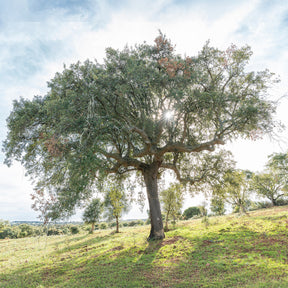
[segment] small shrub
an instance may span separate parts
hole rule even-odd
[[[49,229],[48,227],[47,235],[50,236],[54,235],[58,235],[63,234],[55,227],[50,227]]]
[[[78,234],[80,231],[78,226],[71,226],[70,229],[72,234]]]
[[[9,226],[5,228],[4,228],[0,234],[0,239],[6,239],[4,238],[14,239],[19,238],[20,230],[17,226],[11,227],[13,226]]]
[[[27,224],[21,224],[17,227],[20,229],[19,238],[21,238],[33,236],[34,232],[34,230],[32,226]]]
[[[197,215],[197,216],[201,214],[201,212],[199,208],[197,207],[190,207],[185,210],[184,211],[182,215],[185,220],[187,220],[191,218],[196,215]]]
[[[137,223],[137,225],[142,226],[145,224],[143,220],[138,220]]]
[[[69,225],[61,225],[59,226],[58,227],[59,232],[60,230],[60,234],[67,235],[71,233],[72,233],[71,228],[71,226]]]
[[[276,201],[278,207],[279,206],[283,206],[288,205],[288,199],[286,198],[281,198]]]
[[[101,223],[100,224],[100,229],[107,229],[108,225],[107,227],[107,223],[103,222]]]
[[[133,220],[134,221],[129,221],[128,224],[129,227],[133,227],[137,225],[137,222]]]

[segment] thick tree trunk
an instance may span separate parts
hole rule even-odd
[[[156,240],[165,238],[165,237],[162,218],[160,205],[158,193],[158,186],[157,179],[159,166],[157,162],[154,162],[143,171],[144,180],[146,185],[147,194],[149,205],[150,213],[151,227],[150,234],[148,238],[148,240]]]
[[[93,233],[95,229],[95,224],[96,223],[92,222],[91,232]]]

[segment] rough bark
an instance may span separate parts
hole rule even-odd
[[[159,240],[165,238],[162,219],[158,190],[157,179],[158,171],[160,164],[156,162],[153,162],[153,163],[145,168],[143,172],[144,179],[146,186],[148,200],[149,204],[151,223],[151,227],[150,234],[148,238],[148,240]]]

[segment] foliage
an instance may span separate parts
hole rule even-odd
[[[269,160],[267,164],[267,168],[271,171],[272,170],[276,172],[279,176],[287,180],[288,182],[288,152],[286,153],[275,153],[269,156]]]
[[[265,209],[273,207],[273,205],[271,201],[253,201],[252,203],[251,201],[251,206],[249,208],[250,211],[262,209]],[[288,204],[288,200],[287,198],[285,199],[279,199],[277,202],[277,206],[287,206]]]
[[[107,223],[103,222],[101,222],[100,225],[100,229],[107,229],[108,227]]]
[[[20,235],[20,230],[17,226],[13,227],[9,225],[10,226],[6,225],[8,226],[3,227],[0,233],[0,239],[6,239],[4,238],[13,239],[20,238],[19,235],[20,237],[19,233]]]
[[[222,183],[219,183],[219,185],[215,185],[213,189],[213,195],[216,196],[221,197],[234,207],[234,211],[247,214],[247,206],[250,202],[249,200],[250,188],[249,184],[251,180],[252,176],[251,172],[247,170],[246,171],[242,170],[229,170],[225,175]]]
[[[124,187],[119,182],[117,183],[110,183],[107,188],[104,201],[104,205],[106,209],[106,215],[108,218],[108,220],[112,220],[114,218],[116,221],[116,233],[120,232],[119,231],[119,220],[121,217],[123,213],[128,212],[129,208],[129,204],[128,199],[125,194]]]
[[[58,235],[62,235],[64,234],[62,229],[61,231],[59,228],[60,227],[54,226],[50,227],[47,229],[47,236]]]
[[[5,221],[6,225],[4,226],[0,232],[0,239],[11,238],[9,239],[23,238],[27,237],[36,236],[43,234],[43,230],[44,231],[42,227],[37,227],[30,225],[24,223],[19,225],[12,225],[7,221]]]
[[[171,184],[169,188],[161,191],[160,194],[160,200],[162,203],[162,210],[166,213],[165,218],[166,221],[165,230],[168,231],[168,221],[170,216],[172,216],[175,223],[177,216],[178,215],[182,213],[180,211],[183,205],[184,197],[184,193],[183,186],[180,184]]]
[[[272,205],[278,205],[278,201],[282,199],[283,199],[284,196],[288,196],[288,189],[287,183],[285,179],[272,171],[269,173],[259,173],[254,175],[252,179],[251,188],[254,191],[260,196],[267,198],[271,201]],[[286,192],[282,190],[287,189]]]
[[[288,194],[288,154],[282,153],[277,153],[272,155],[271,155],[269,160],[266,166],[266,171],[264,172],[255,174],[252,179],[251,185],[251,189],[256,192],[259,196],[263,196],[271,201],[273,205],[279,205],[281,200],[284,201]]]
[[[44,193],[44,189],[35,189],[34,193],[31,193],[30,195],[33,202],[31,208],[36,211],[41,213],[38,216],[39,219],[42,220],[44,225],[48,223],[51,217],[50,215],[49,217],[49,211],[53,205],[56,201],[56,199],[52,193],[50,192],[46,194]]]
[[[212,213],[219,216],[220,215],[224,215],[225,213],[225,202],[222,196],[214,195],[211,200],[210,207]]]
[[[271,202],[269,201],[252,201],[249,210],[252,211],[256,210],[263,209],[271,208],[273,206]]]
[[[212,185],[218,181],[216,175],[226,168],[225,154],[215,148],[238,137],[256,138],[267,132],[271,132],[275,125],[272,116],[275,111],[274,104],[266,100],[267,89],[274,82],[273,75],[267,70],[259,72],[246,72],[245,68],[252,54],[249,46],[237,48],[234,44],[224,51],[214,48],[207,42],[196,57],[183,57],[175,53],[174,45],[160,32],[153,45],[144,44],[122,50],[106,49],[106,57],[103,64],[89,61],[73,64],[56,75],[48,84],[49,91],[44,97],[35,96],[33,100],[20,99],[14,102],[12,111],[7,121],[9,131],[3,147],[6,154],[5,164],[11,165],[13,159],[20,161],[29,175],[38,181],[34,191],[42,191],[53,198],[53,203],[47,207],[50,212],[44,215],[52,219],[71,216],[77,207],[92,196],[91,186],[102,183],[108,173],[122,174],[137,171],[145,182],[151,214],[150,239],[164,239],[163,225],[161,219],[161,212],[157,188],[157,182],[163,171],[168,169],[174,173],[178,180],[187,185],[194,185],[203,183]]]
[[[24,223],[25,224],[15,225],[7,224],[0,232],[0,239],[6,239],[4,238],[14,239],[31,237],[48,235],[46,236],[59,235],[67,235],[80,233],[82,229],[81,225],[61,224],[48,224],[44,226],[42,225],[38,225],[36,226]]]
[[[85,223],[92,224],[91,230],[92,234],[95,228],[95,224],[100,221],[99,220],[101,216],[101,214],[103,210],[103,203],[101,203],[101,200],[95,197],[85,209],[83,215],[83,220]]]
[[[204,201],[201,203],[202,204],[198,206],[200,213],[200,214],[202,217],[206,217],[208,214],[207,205],[206,201]]]
[[[133,221],[124,222],[123,224],[124,228],[125,226],[128,227],[140,226],[144,225],[144,221],[142,220],[131,220]],[[124,225],[125,224],[127,225]]]
[[[284,206],[288,205],[288,198],[287,197],[285,198],[281,198],[277,200],[277,206]]]
[[[70,229],[72,234],[78,234],[80,232],[79,227],[75,226],[71,226]]]
[[[7,221],[0,219],[0,234],[3,230],[4,229],[8,226],[10,225],[9,221]]]
[[[247,199],[243,202],[242,207],[238,204],[232,204],[232,213],[246,214],[248,213],[246,212],[251,210],[252,202],[250,199]],[[267,206],[266,208],[268,208]]]
[[[32,236],[34,231],[32,230],[34,230],[33,227],[27,224],[22,224],[18,226],[19,230],[20,230],[19,237],[20,238]]]
[[[200,207],[190,207],[186,209],[185,209],[182,215],[185,220],[192,218],[194,216],[200,215],[201,213],[200,209],[198,208]]]

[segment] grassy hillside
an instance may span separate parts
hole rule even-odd
[[[92,235],[85,234],[66,236],[56,236],[7,240],[0,240],[0,287],[92,287],[210,287],[288,287],[288,206],[251,212],[249,217],[227,216],[209,218],[208,226],[200,220],[195,220],[179,222],[174,229],[166,233],[166,238],[162,241],[147,243],[145,239],[149,231],[149,226],[130,228],[122,228],[121,233],[115,234],[110,230],[96,232]]]

